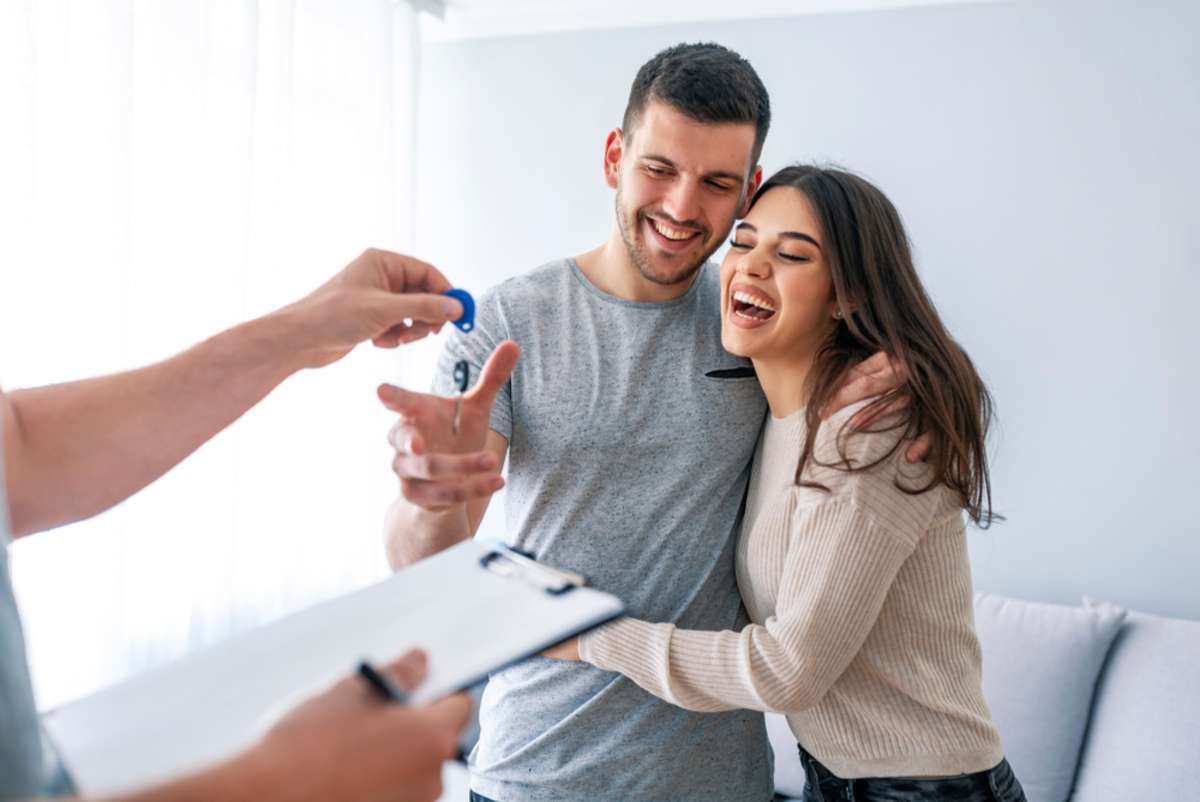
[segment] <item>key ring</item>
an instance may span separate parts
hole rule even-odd
[[[460,429],[460,423],[462,400],[463,394],[467,389],[469,384],[470,370],[470,364],[465,360],[460,360],[454,364],[453,378],[458,388],[455,398],[455,407],[452,428],[453,434],[457,436]]]

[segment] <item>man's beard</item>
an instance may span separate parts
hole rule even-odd
[[[644,244],[634,239],[634,232],[640,229],[641,216],[639,211],[633,212],[633,224],[636,229],[632,232],[623,212],[622,192],[619,186],[616,193],[616,217],[622,238],[630,258],[642,277],[651,282],[665,286],[677,285],[692,278],[716,250],[715,246],[706,252],[701,253],[694,261],[682,265],[677,271],[665,276],[656,274],[652,271],[650,257]]]

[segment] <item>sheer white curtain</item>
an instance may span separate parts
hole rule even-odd
[[[420,42],[412,6],[390,0],[2,0],[0,17],[0,381],[11,389],[125,369],[165,357],[232,323],[274,309],[308,292],[368,245],[404,249],[409,238],[414,102]],[[26,621],[39,704],[53,705],[241,629],[385,574],[380,521],[394,490],[384,436],[390,419],[373,398],[377,383],[401,378],[403,355],[365,347],[330,369],[297,375],[251,413],[150,489],[98,519],[23,541],[13,547],[14,577]]]

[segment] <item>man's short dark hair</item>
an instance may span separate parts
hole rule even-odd
[[[753,67],[737,53],[716,43],[678,44],[661,51],[639,69],[632,86],[622,125],[627,136],[632,133],[649,101],[662,102],[700,123],[753,123],[756,128],[752,164],[757,164],[769,127],[771,114],[768,93]]]

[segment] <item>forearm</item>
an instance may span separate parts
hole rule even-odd
[[[624,619],[580,639],[580,658],[599,668],[620,673],[648,692],[676,706],[699,712],[717,712],[738,709],[784,712],[796,705],[777,690],[794,684],[795,669],[765,627],[751,625],[740,631],[707,631],[681,630],[670,624],[652,623],[634,619]]]
[[[472,536],[473,532],[466,504],[460,504],[443,511],[432,512],[417,506],[400,497],[390,507],[385,517],[385,538],[388,560],[393,570],[398,570],[455,545]]]
[[[71,383],[11,392],[5,432],[6,474],[14,533],[25,534],[83,519],[104,511],[152,482],[249,409],[304,363],[290,342],[295,324],[287,310],[229,329],[164,362],[128,372]]]
[[[306,793],[305,784],[296,777],[289,777],[283,769],[284,761],[274,761],[261,747],[234,759],[197,773],[153,788],[114,798],[107,798],[102,802],[307,802],[313,798]]]
[[[876,623],[882,605],[911,546],[875,524],[848,498],[806,509],[791,538],[773,615],[762,624],[751,624],[738,631],[698,631],[628,619],[580,638],[580,658],[598,667],[622,673],[648,692],[679,706],[702,712],[742,708],[771,712],[798,712],[817,704],[845,670]]]

